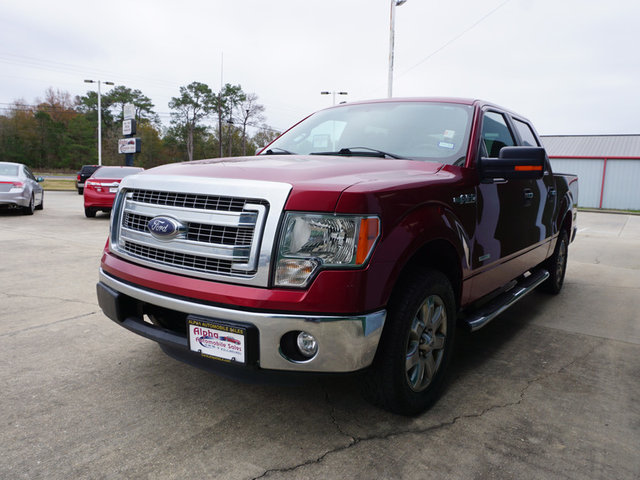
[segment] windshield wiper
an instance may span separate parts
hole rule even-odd
[[[373,156],[378,156],[382,158],[387,157],[397,159],[407,159],[401,156],[380,150],[368,147],[350,147],[348,148],[343,148],[338,151],[328,152],[313,152],[309,155],[342,155],[346,156],[355,155],[353,156],[363,155],[363,153],[359,153],[353,150],[365,150],[368,152],[372,152],[378,155]]]
[[[279,154],[290,155],[294,155],[294,153],[284,149],[276,147],[272,148],[274,149],[268,149],[262,154],[265,155],[274,155]]]

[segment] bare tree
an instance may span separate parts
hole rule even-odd
[[[246,96],[242,90],[241,85],[232,85],[227,83],[218,95],[214,95],[218,119],[219,153],[220,157],[224,156],[223,145],[223,122],[226,121],[229,125],[233,124],[232,114],[238,104],[245,100]],[[231,156],[231,147],[229,147],[229,156]]]
[[[241,120],[242,124],[242,156],[246,155],[246,134],[247,126],[251,124],[256,125],[265,121],[263,113],[265,109],[265,107],[257,103],[258,97],[254,92],[246,95],[245,99],[243,101],[239,102],[237,106],[238,116]]]

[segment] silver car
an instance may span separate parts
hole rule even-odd
[[[42,186],[40,184],[44,179],[41,177],[36,178],[28,167],[24,164],[7,162],[0,162],[0,208],[20,208],[25,215],[32,215],[35,210],[39,210],[43,209],[44,194]]]

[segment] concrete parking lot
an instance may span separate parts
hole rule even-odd
[[[120,328],[104,316],[97,305],[95,287],[100,256],[108,231],[108,215],[85,219],[81,197],[74,192],[46,192],[44,209],[31,217],[0,212],[0,405],[3,419],[0,429],[0,479],[201,479],[435,478],[458,479],[640,479],[640,216],[581,212],[578,239],[571,245],[565,290],[557,298],[534,292],[480,332],[460,335],[449,388],[433,409],[414,419],[395,416],[365,403],[352,379],[325,379],[302,385],[261,385],[240,383],[184,365],[164,355],[156,344]]]

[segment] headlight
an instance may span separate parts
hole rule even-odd
[[[287,213],[279,246],[275,277],[276,286],[305,287],[317,271],[323,268],[346,268],[362,266],[368,259],[380,233],[380,223],[378,218],[352,215],[326,215],[306,213]]]

